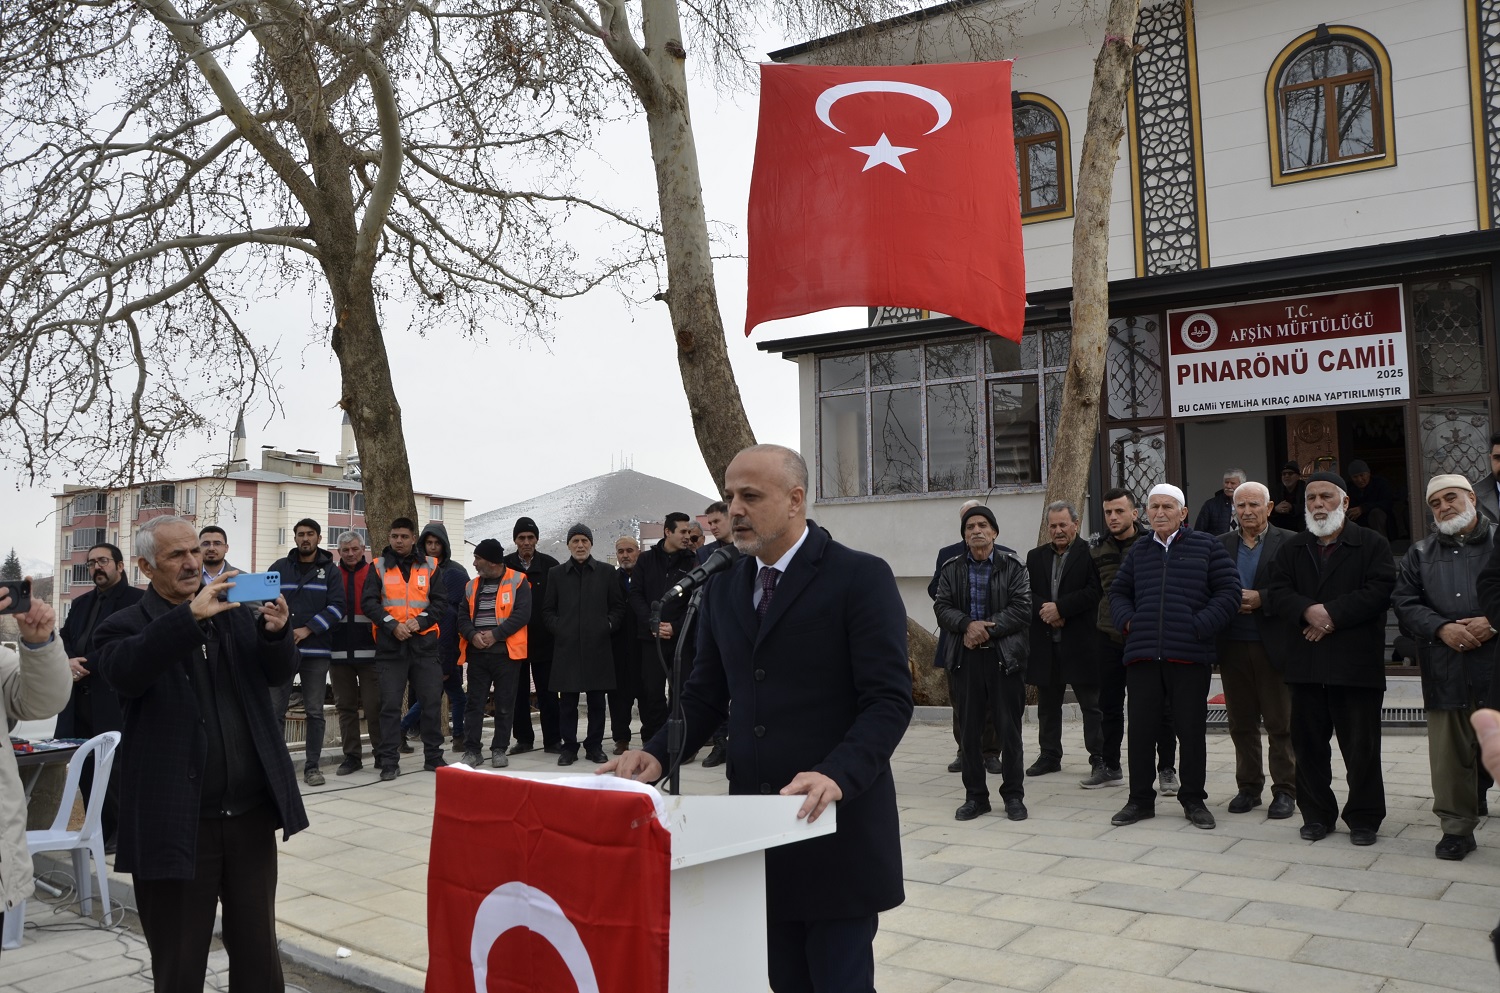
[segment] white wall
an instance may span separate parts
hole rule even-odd
[[[1477,223],[1464,5],[1423,0],[1371,4],[1362,0],[1205,0],[1195,5],[1211,261],[1216,266],[1475,230]],[[1264,83],[1273,59],[1289,42],[1321,23],[1361,28],[1382,42],[1391,60],[1397,166],[1271,187]]]

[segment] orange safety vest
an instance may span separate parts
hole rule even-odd
[[[496,594],[495,611],[497,622],[502,622],[511,615],[514,605],[516,593],[522,584],[527,582],[525,575],[506,568]],[[528,656],[528,625],[523,625],[506,639],[509,658],[513,660],[525,660]],[[475,617],[478,590],[482,577],[477,577],[468,583],[466,590],[470,619]],[[469,643],[467,638],[460,638],[459,665],[465,664]]]
[[[413,564],[409,579],[403,577],[399,567],[388,568],[384,573],[384,592],[383,607],[388,615],[400,623],[417,616],[428,607],[431,587],[431,579],[436,570],[436,564],[429,559],[425,562]],[[439,625],[435,622],[417,634],[438,633]],[[379,624],[372,622],[372,630],[378,639],[381,628]]]

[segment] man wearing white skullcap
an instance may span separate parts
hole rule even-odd
[[[1215,536],[1185,527],[1187,512],[1183,491],[1175,485],[1163,483],[1150,490],[1145,508],[1152,535],[1134,543],[1109,590],[1112,621],[1125,635],[1123,658],[1127,675],[1129,802],[1111,819],[1114,826],[1126,825],[1154,816],[1157,734],[1164,705],[1170,701],[1173,725],[1180,746],[1178,798],[1186,818],[1198,828],[1213,829],[1216,821],[1206,805],[1206,705],[1218,635],[1230,624],[1240,605],[1241,583],[1235,563]]]
[[[1428,732],[1429,758],[1434,796],[1433,808],[1444,832],[1434,851],[1438,859],[1457,861],[1476,848],[1474,832],[1482,812],[1480,803],[1491,781],[1479,764],[1479,743],[1469,718],[1488,696],[1496,655],[1495,631],[1479,604],[1477,578],[1494,553],[1496,525],[1478,512],[1472,486],[1464,476],[1451,474],[1434,476],[1425,492],[1437,531],[1412,545],[1401,563],[1392,602],[1402,629],[1417,641]]]

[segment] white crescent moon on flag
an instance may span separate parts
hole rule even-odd
[[[476,992],[483,993],[487,988],[488,958],[492,946],[506,931],[516,927],[528,928],[552,945],[569,971],[579,993],[601,993],[588,952],[575,926],[554,899],[543,891],[514,880],[495,888],[482,902],[476,913],[471,939],[471,966]]]
[[[938,114],[937,122],[926,134],[931,134],[945,126],[952,117],[951,104],[945,96],[936,90],[907,82],[886,80],[862,80],[832,86],[819,95],[815,105],[817,117],[828,127],[840,133],[845,133],[830,121],[830,112],[835,103],[844,97],[859,93],[886,92],[908,95],[928,103]]]

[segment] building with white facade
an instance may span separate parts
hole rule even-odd
[[[1195,512],[1232,465],[1275,487],[1279,465],[1291,458],[1308,470],[1362,459],[1397,490],[1396,539],[1426,532],[1421,481],[1439,471],[1486,477],[1497,398],[1495,307],[1500,215],[1500,2],[1309,0],[1296,4],[1229,0],[1147,0],[1142,5],[1126,126],[1114,179],[1109,258],[1111,322],[1100,430],[1090,494],[1121,484],[1140,494],[1163,479],[1184,485]],[[1076,5],[959,0],[883,26],[911,62],[971,59],[955,16],[1000,23],[1013,76],[1016,133],[1020,169],[1028,297],[1025,333],[1019,345],[962,322],[919,312],[875,312],[867,328],[760,343],[800,366],[801,447],[814,471],[813,515],[838,537],[882,555],[895,567],[911,616],[933,626],[926,588],[938,546],[958,539],[957,507],[971,496],[986,500],[999,516],[1002,542],[1023,551],[1035,543],[1068,356],[1074,173],[1079,162],[1095,55],[1104,40],[1103,21],[1074,18]],[[845,40],[834,36],[772,54],[777,61],[839,63]]]
[[[69,485],[53,497],[57,503],[55,556],[57,563],[54,606],[63,617],[72,598],[93,587],[85,561],[89,547],[103,541],[119,546],[126,558],[128,581],[139,586],[145,581],[133,559],[134,528],[151,517],[180,514],[199,528],[215,523],[225,530],[229,546],[227,561],[243,571],[265,571],[294,547],[293,531],[296,521],[310,517],[321,524],[324,548],[334,548],[345,531],[355,530],[372,546],[364,517],[364,501],[352,431],[345,417],[341,454],[331,463],[322,462],[316,452],[301,450],[287,452],[266,446],[260,453],[260,469],[249,467],[243,421],[237,424],[231,461],[214,473],[111,489]],[[420,491],[415,497],[421,522],[443,521],[455,551],[463,549],[466,500]],[[383,534],[374,539],[372,555],[385,545]]]

